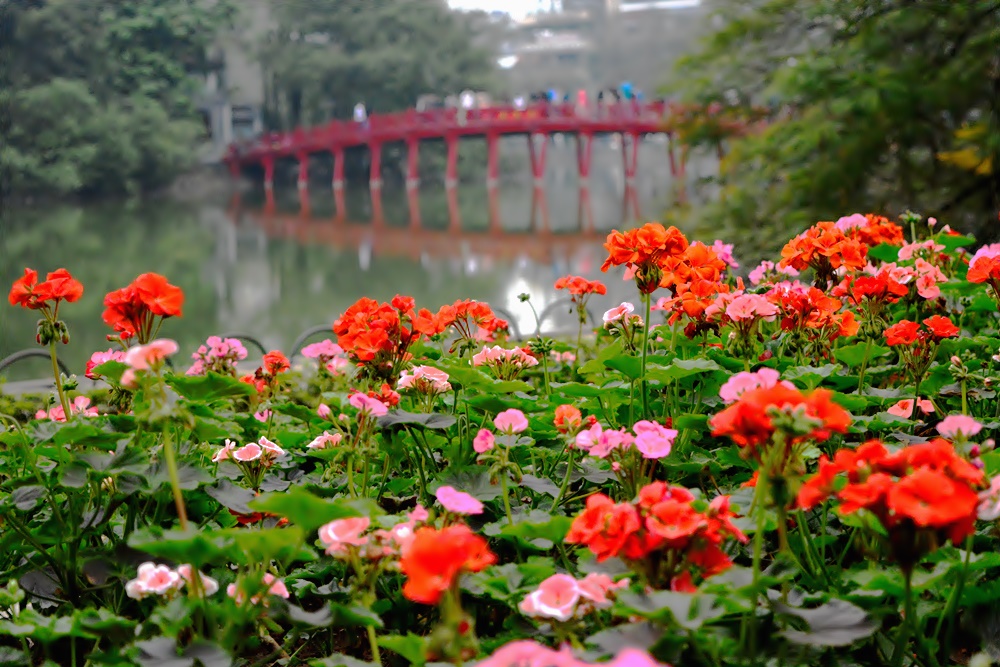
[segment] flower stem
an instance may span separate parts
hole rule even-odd
[[[859,374],[858,394],[861,394],[864,386],[865,375],[869,361],[869,357],[871,352],[872,340],[868,338],[865,345],[865,351]]]
[[[892,658],[892,667],[901,667],[903,660],[903,655],[906,650],[906,645],[909,639],[914,620],[913,616],[915,612],[912,597],[912,570],[908,567],[904,572],[905,583],[904,596],[904,616],[897,630],[897,636]]]
[[[968,399],[967,380],[963,379],[961,383],[961,395],[962,415],[968,415]]]
[[[164,433],[163,445],[162,445],[176,508],[178,515],[180,526],[182,531],[186,531],[188,526],[188,520],[185,506],[181,490],[178,469],[172,439],[168,431]]]
[[[377,642],[376,632],[374,626],[369,625],[367,628],[367,633],[372,654],[372,661],[378,665],[382,665],[379,648]]]
[[[49,348],[50,356],[55,383],[56,388],[59,400],[64,412],[65,418],[68,422],[71,416],[70,405],[64,391],[61,374],[58,364],[57,355],[56,341],[52,340],[49,344]]]
[[[649,414],[648,397],[646,375],[646,366],[649,342],[651,306],[651,298],[649,294],[643,294],[644,309],[645,313],[642,349],[641,356],[640,378],[641,382],[640,388],[642,393],[643,419],[649,419]]]
[[[567,470],[557,495],[553,503],[551,511],[554,511],[558,506],[564,496],[569,484],[571,475],[573,469],[575,448],[570,447],[569,454],[567,461]]]
[[[509,525],[513,525],[513,521],[511,508],[509,500],[509,495],[507,479],[507,472],[505,469],[500,476],[503,503],[506,515]]]
[[[955,613],[957,605],[961,597],[968,574],[968,570],[972,552],[972,535],[967,538],[965,546],[966,552],[960,576],[952,590],[943,613],[938,619],[934,633],[934,641],[937,639],[946,620],[948,624],[948,628],[944,642],[946,651],[945,655],[949,655],[954,628]]]

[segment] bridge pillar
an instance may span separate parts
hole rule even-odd
[[[370,143],[369,148],[371,153],[370,176],[370,189],[380,189],[382,184],[381,171],[382,145],[378,143]]]
[[[455,135],[446,136],[447,156],[446,176],[445,178],[446,188],[454,188],[458,182],[458,174],[457,170],[458,162],[458,146],[459,138]]]
[[[301,187],[299,193],[300,209],[299,214],[302,219],[308,220],[311,216],[311,204],[308,189],[304,187]]]
[[[419,141],[415,139],[409,139],[407,142],[407,169],[406,186],[407,190],[416,190],[419,186]]]
[[[577,144],[577,155],[579,178],[582,187],[586,187],[587,182],[589,181],[592,159],[593,135],[589,133],[579,133],[576,138]]]
[[[457,194],[457,188],[453,186],[446,188],[446,193],[449,217],[449,231],[456,232],[461,232],[461,217]]]
[[[345,148],[337,146],[332,151],[334,161],[333,170],[333,188],[337,191],[342,190],[344,185],[345,165]]]
[[[269,191],[273,190],[274,180],[274,171],[275,165],[273,156],[268,155],[262,159],[262,163],[264,170],[264,186],[265,190]]]
[[[578,224],[581,232],[593,232],[595,227],[592,204],[589,189],[585,187],[581,187],[579,191],[578,206]]]
[[[499,136],[495,134],[487,134],[488,159],[487,180],[487,184],[488,188],[493,188],[499,183]]]
[[[297,186],[300,191],[305,190],[308,186],[308,173],[309,157],[307,153],[303,152],[299,152],[297,155],[299,169],[298,174]]]
[[[546,154],[549,141],[549,136],[545,134],[536,133],[528,135],[529,154],[530,158],[533,178],[536,187],[541,186],[544,181],[546,160]]]
[[[530,226],[538,231],[547,232],[550,230],[549,212],[544,187],[533,187]]]
[[[624,172],[626,182],[630,183],[634,181],[636,176],[638,160],[638,154],[640,142],[638,133],[622,133],[622,149]]]
[[[502,233],[502,224],[499,201],[499,191],[498,187],[488,187],[488,194],[489,218],[489,230],[493,233]]]

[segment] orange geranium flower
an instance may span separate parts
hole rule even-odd
[[[461,572],[478,572],[496,562],[496,557],[489,549],[487,541],[474,533],[465,524],[456,524],[441,529],[426,527],[417,529],[411,541],[403,550],[400,562],[400,568],[407,578],[403,588],[403,594],[407,599],[424,604],[437,604],[445,592],[452,588]]]
[[[565,539],[567,543],[584,545],[594,553],[599,562],[617,556],[643,574],[652,585],[662,587],[690,581],[693,574],[706,578],[723,571],[733,564],[719,546],[729,537],[746,542],[746,537],[733,525],[728,496],[717,497],[706,507],[698,502],[689,490],[655,481],[641,489],[634,503],[616,503],[599,492],[588,497],[585,509],[575,518]]]
[[[408,350],[420,337],[421,332],[414,326],[414,302],[412,298],[397,295],[390,303],[382,303],[363,296],[344,312],[333,324],[333,331],[338,337],[337,342],[353,362],[358,364],[362,377],[379,382],[395,383],[404,363],[411,357]]]
[[[664,268],[672,258],[678,258],[689,248],[688,240],[676,227],[665,228],[662,224],[652,222],[644,225],[640,228],[622,232],[615,230],[608,235],[605,247],[610,253],[600,269],[605,272],[612,266],[625,266],[632,271],[638,288],[644,295],[653,292],[659,285],[663,275]]]
[[[662,276],[659,287],[673,288],[676,294],[684,284],[699,281],[709,281],[715,283],[721,283],[722,277],[727,269],[727,264],[719,256],[714,249],[698,241],[690,244],[682,254],[666,256],[662,264]]]
[[[867,442],[856,450],[840,449],[831,462],[825,455],[821,457],[817,474],[805,483],[798,492],[798,505],[807,510],[834,495],[840,502],[840,511],[846,515],[864,509],[877,518],[889,535],[888,544],[893,557],[905,567],[912,567],[922,556],[947,540],[957,545],[973,532],[979,501],[978,490],[985,486],[984,473],[959,455],[952,444],[938,437],[928,442],[912,445],[892,454],[877,440]]]
[[[900,246],[905,242],[904,232],[901,226],[892,222],[886,217],[869,213],[864,216],[868,224],[853,226],[846,231],[848,235],[869,247],[881,244]]]
[[[130,284],[124,288],[108,293],[104,300],[105,309],[102,316],[105,323],[114,329],[122,341],[137,337],[140,344],[144,344],[150,340],[158,327],[155,318],[181,317],[184,295],[180,288],[169,283],[165,277],[154,273],[147,273],[139,276]]]
[[[568,290],[575,302],[576,297],[592,294],[604,295],[607,291],[606,285],[599,281],[591,281],[579,276],[567,275],[556,280],[554,287],[557,290]]]
[[[816,272],[816,285],[824,287],[834,279],[836,269],[844,267],[850,270],[857,270],[865,267],[868,248],[864,243],[848,236],[832,222],[819,222],[814,225],[787,243],[781,251],[782,259],[779,266],[793,268],[800,271],[811,268]]]
[[[554,416],[554,424],[558,432],[565,434],[570,433],[576,433],[581,427],[583,423],[581,411],[572,405],[565,404],[557,407]]]
[[[885,330],[885,334],[886,344],[890,346],[909,345],[913,344],[917,340],[919,329],[919,324],[908,320],[905,320],[893,325]]]
[[[797,420],[797,430],[793,431],[784,426],[783,440],[786,447],[805,441],[822,442],[830,438],[833,433],[845,433],[852,422],[851,414],[832,401],[832,393],[820,388],[806,395],[796,389],[779,384],[769,388],[752,389],[743,393],[736,402],[714,416],[710,421],[714,436],[726,436],[741,448],[742,456],[760,461],[763,448],[771,443],[780,427],[776,423],[779,416]]]
[[[39,284],[37,271],[25,267],[24,275],[13,283],[8,298],[10,304],[33,310],[47,310],[50,305],[57,306],[60,301],[75,302],[83,295],[83,287],[81,283],[73,278],[67,269],[61,268],[48,274],[45,281]]]

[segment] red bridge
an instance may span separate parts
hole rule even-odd
[[[425,111],[410,110],[396,114],[373,115],[363,122],[334,121],[322,126],[285,133],[268,133],[253,143],[232,145],[225,159],[234,175],[239,175],[245,167],[258,166],[263,169],[265,189],[272,189],[276,160],[295,159],[299,164],[298,185],[303,190],[308,182],[309,155],[330,152],[334,159],[333,187],[341,190],[344,182],[344,153],[347,148],[367,147],[371,154],[370,183],[373,188],[381,187],[382,146],[399,142],[407,145],[407,187],[415,187],[419,179],[418,165],[419,143],[426,140],[443,140],[447,147],[446,185],[457,184],[458,143],[462,137],[485,137],[488,145],[488,184],[495,185],[499,176],[499,140],[501,136],[522,135],[527,136],[533,177],[538,184],[544,176],[547,141],[554,134],[572,134],[576,136],[579,174],[582,182],[589,178],[593,138],[602,134],[620,134],[625,175],[628,182],[635,178],[639,140],[643,135],[666,132],[670,107],[664,102],[642,103],[633,100],[583,110],[573,104],[540,104],[521,109],[511,106],[500,106],[467,110],[450,108]],[[674,168],[673,150],[670,150],[672,172]]]

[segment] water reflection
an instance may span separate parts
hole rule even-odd
[[[71,370],[80,373],[91,351],[108,348],[100,316],[102,296],[147,270],[162,273],[186,291],[185,317],[168,323],[163,332],[179,341],[183,350],[191,350],[210,334],[247,333],[274,347],[287,347],[304,329],[330,323],[361,295],[386,300],[398,292],[414,295],[419,305],[433,308],[460,298],[480,298],[508,311],[520,331],[532,332],[536,327],[531,307],[517,298],[527,292],[538,313],[561,296],[551,288],[556,278],[569,272],[597,278],[605,254],[601,245],[607,230],[637,218],[640,204],[652,210],[657,204],[655,192],[582,192],[571,183],[539,189],[521,186],[410,189],[385,189],[374,199],[366,189],[306,194],[278,191],[272,200],[259,193],[226,203],[191,206],[169,202],[37,210],[4,219],[0,248],[0,275],[8,286],[27,265],[44,272],[65,265],[86,285],[83,299],[63,311],[74,337],[62,353]],[[33,313],[5,307],[0,322],[0,358],[32,344],[35,322]],[[629,284],[609,278],[609,295],[594,305],[595,312],[634,295]],[[11,379],[42,376],[46,367],[30,363],[10,374]],[[546,328],[572,328],[574,320],[562,309]]]

